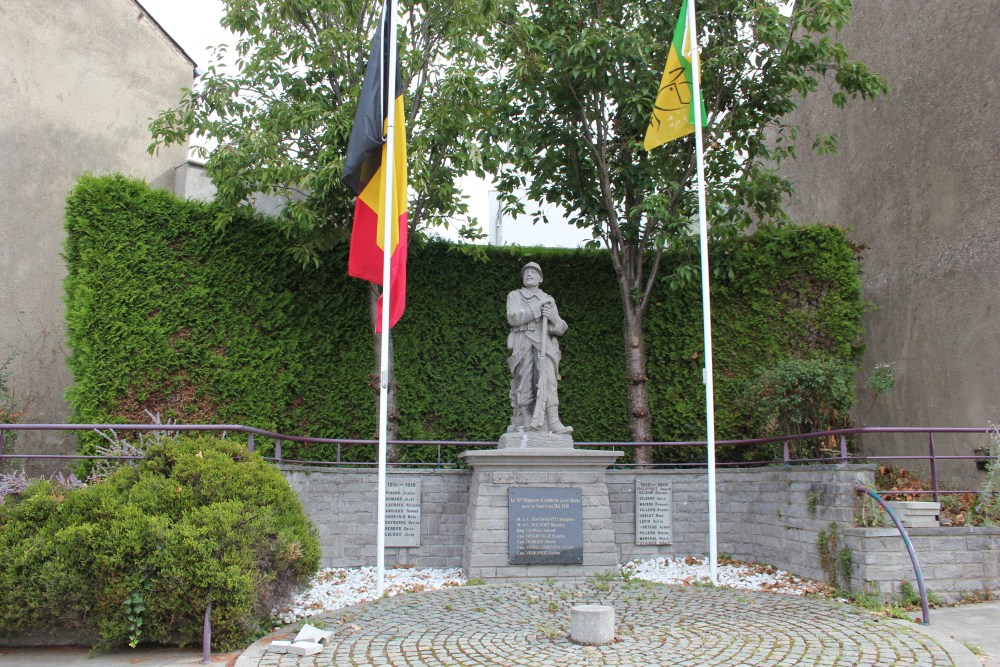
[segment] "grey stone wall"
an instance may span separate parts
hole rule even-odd
[[[823,579],[816,542],[819,531],[827,529],[832,521],[843,527],[853,526],[855,508],[854,487],[872,482],[872,466],[775,467],[719,470],[716,477],[718,551],[738,559],[770,564],[802,576]],[[696,471],[612,471],[607,474],[617,541],[622,562],[642,558],[707,554],[709,549],[707,516],[708,502],[707,477],[704,470]],[[668,546],[636,546],[634,536],[634,482],[639,475],[669,475],[673,482],[673,543]]]
[[[964,596],[976,594],[995,594],[1000,588],[1000,528],[992,527],[961,528],[957,527],[913,528],[907,531],[917,556],[926,588],[946,602],[960,601]],[[895,528],[852,528],[844,531],[844,544],[852,550],[854,564],[851,588],[855,591],[878,594],[885,598],[896,598],[902,593],[902,582],[907,581],[916,590],[914,569],[901,538]]]
[[[872,592],[887,598],[898,596],[904,580],[914,583],[914,572],[901,537],[894,528],[854,528],[859,503],[853,488],[872,483],[873,466],[851,465],[719,469],[717,477],[718,552],[742,560],[769,564],[801,576],[826,581],[817,546],[818,535],[837,524],[838,547],[851,550],[851,591]],[[605,475],[618,562],[654,558],[708,554],[707,481],[705,470],[611,470]],[[376,471],[287,467],[281,468],[319,531],[324,567],[375,565]],[[944,601],[954,601],[969,593],[1000,590],[1000,528],[944,528],[913,528],[908,531],[917,553],[926,586]],[[391,472],[391,477],[421,476],[421,542],[419,547],[386,549],[386,566],[403,564],[425,567],[462,567],[472,472],[465,470]],[[671,544],[639,547],[635,542],[635,480],[644,476],[671,479],[673,507]],[[522,485],[581,485],[581,479],[532,473],[510,473],[507,483]],[[552,566],[521,566],[524,575],[553,576]],[[505,532],[506,508],[496,505],[495,528]]]
[[[282,471],[303,504],[306,514],[317,528],[323,555],[322,567],[351,567],[375,564],[376,538],[377,472],[373,470],[314,468],[283,466]],[[387,566],[410,564],[426,567],[461,567],[470,479],[468,471],[452,470],[434,471],[412,470],[404,473],[392,472],[391,476],[419,476],[421,483],[421,541],[419,547],[387,548],[385,560]]]

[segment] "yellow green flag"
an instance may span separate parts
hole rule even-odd
[[[693,69],[690,57],[696,42],[689,32],[687,15],[688,11],[693,11],[692,0],[684,0],[674,33],[665,68],[661,80],[651,119],[644,140],[644,149],[649,150],[665,143],[694,132],[694,108],[691,103],[693,96]],[[702,127],[704,125],[706,115],[703,98],[701,104]]]

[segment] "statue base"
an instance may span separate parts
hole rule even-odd
[[[505,434],[509,436],[527,436],[523,448],[516,444],[502,449],[467,451],[459,456],[472,470],[463,555],[463,565],[466,576],[496,581],[557,579],[578,580],[615,569],[619,559],[605,474],[606,470],[623,452],[573,449],[569,435],[525,432]],[[544,447],[538,444],[541,437],[570,440],[568,445]],[[529,498],[539,494],[546,499],[531,507]],[[576,559],[563,557],[575,553]]]
[[[502,434],[498,442],[498,449],[573,449],[573,440],[571,434],[560,434],[538,431],[513,431]]]

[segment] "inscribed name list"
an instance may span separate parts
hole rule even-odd
[[[420,547],[421,491],[421,480],[408,477],[387,477],[386,482],[385,539],[385,547]]]
[[[671,480],[663,478],[639,478],[635,484],[635,545],[671,545],[672,535],[672,503]]]
[[[508,491],[508,555],[510,564],[583,564],[583,553],[582,489],[575,487],[553,487],[549,488],[511,487]]]

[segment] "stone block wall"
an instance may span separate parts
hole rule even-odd
[[[851,590],[898,598],[904,580],[915,584],[914,572],[903,542],[895,528],[854,528],[858,504],[854,487],[871,484],[875,470],[869,465],[719,469],[717,476],[718,551],[738,559],[770,564],[798,575],[827,581],[816,544],[821,531],[830,532],[834,523],[838,534],[837,550],[848,548],[851,553]],[[704,470],[610,470],[605,475],[618,563],[661,556],[696,556],[708,554],[707,477]],[[284,467],[283,471],[319,531],[324,567],[374,565],[377,473],[373,470]],[[927,588],[948,603],[970,594],[1000,591],[1000,528],[910,528],[909,532]],[[419,476],[421,483],[421,546],[386,549],[386,564],[428,567],[462,567],[465,550],[472,473],[467,470],[410,470],[390,473],[390,478]],[[670,545],[635,545],[635,482],[644,477],[670,480],[672,500]],[[514,485],[558,485],[585,486],[582,479],[565,471],[551,473],[506,471],[494,473]],[[506,496],[500,494],[490,526],[506,531]],[[553,576],[553,566],[520,566],[526,575]],[[506,560],[506,550],[500,549],[495,557]]]
[[[375,564],[376,540],[377,474],[376,470],[338,469],[310,467],[283,466],[282,471],[303,504],[306,514],[318,530],[321,547],[323,567],[355,567]],[[460,567],[462,560],[470,477],[467,470],[410,470],[401,473],[391,472],[390,477],[419,476],[421,483],[421,509],[420,546],[387,548],[385,558],[386,566],[409,564],[425,567]]]
[[[913,528],[907,530],[919,563],[926,588],[943,601],[954,602],[970,595],[996,594],[1000,587],[1000,527],[941,527],[937,528]],[[853,558],[852,590],[867,593],[876,593],[887,599],[900,598],[904,580],[917,589],[914,569],[901,537],[894,527],[884,528],[848,528],[843,535],[845,545],[852,550]]]
[[[846,465],[719,469],[716,476],[717,524],[718,552],[738,559],[766,563],[810,578],[823,579],[817,544],[817,535],[835,521],[841,529],[853,526],[856,503],[854,489],[857,484],[871,484],[874,469],[866,465]],[[622,562],[642,558],[707,554],[709,550],[707,515],[708,485],[706,471],[659,470],[655,471],[609,471],[607,477],[617,541]],[[673,505],[672,526],[673,538],[671,545],[641,546],[635,545],[635,481],[639,476],[665,476],[672,480]]]

